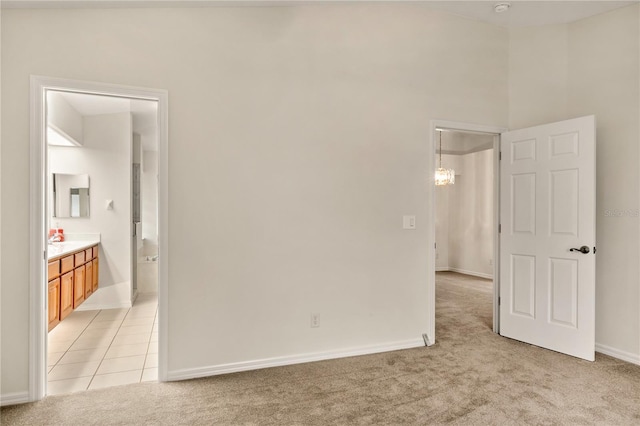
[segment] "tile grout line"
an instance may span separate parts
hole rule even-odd
[[[98,311],[94,316],[80,332],[70,345],[59,358],[53,366],[51,366],[51,370],[47,370],[47,382],[49,381],[48,376],[50,372],[53,368],[57,366],[64,356],[68,353],[70,349],[76,342],[88,327],[93,321],[100,311]],[[48,351],[48,347],[47,349],[47,365],[48,363],[49,356]],[[47,334],[48,344],[49,342],[49,335]],[[47,367],[49,367],[48,364]]]
[[[118,334],[126,317],[129,313],[131,309],[130,307],[122,318],[118,327],[118,329],[112,338],[110,343],[100,361],[85,390],[88,390],[93,382],[97,373],[99,370],[107,354],[113,343],[113,342]]]
[[[113,322],[119,322],[117,329],[110,341],[104,353],[99,361],[95,371],[92,375],[83,376],[61,380],[75,380],[83,378],[90,377],[89,383],[84,390],[88,390],[94,382],[95,377],[100,368],[103,364],[110,349],[114,348],[113,343],[122,330],[124,322],[129,318],[133,311],[134,305],[126,310],[126,312],[120,321],[117,320]],[[71,352],[71,348],[77,341],[86,332],[90,325],[94,323],[100,314],[104,311],[110,311],[108,310],[97,310],[96,314],[90,319],[86,326],[83,327],[60,358],[51,368],[58,366],[60,361],[67,353]],[[153,334],[153,330],[156,325],[158,307],[156,301],[154,312],[152,319],[151,331],[149,333],[149,337],[146,343],[146,350],[144,355],[144,359],[140,375],[138,382],[142,382],[142,377],[144,373],[145,367],[149,354],[149,350],[151,343],[151,337]],[[119,372],[109,373],[104,373],[107,374],[123,373],[126,372],[135,371],[138,369],[132,369]],[[68,363],[68,365],[75,364],[85,364],[90,361],[82,361],[84,362],[72,363]],[[114,357],[118,359],[123,357]]]
[[[150,334],[149,336],[149,340],[147,343],[147,349],[145,355],[145,359],[143,364],[143,368],[141,373],[140,382],[142,382],[142,378],[144,374],[144,370],[146,369],[146,364],[148,357],[149,353],[149,349],[151,345],[151,337],[153,334],[153,328],[154,330],[156,324],[157,314],[158,309],[156,304],[156,307]],[[156,380],[157,382],[157,377]]]
[[[131,312],[135,305],[135,302],[133,306],[127,310],[127,312],[122,319],[122,321],[107,350],[101,360],[95,373],[92,377],[87,389],[88,390],[93,382],[97,373],[97,372],[104,361],[107,353],[112,346],[113,342],[118,335],[124,323]],[[144,365],[146,362],[146,352],[145,355],[145,360],[144,360],[140,375],[139,384],[141,382],[143,371],[144,373]],[[132,371],[136,371],[137,369],[127,370],[121,372]],[[122,373],[120,372],[116,372],[112,373],[104,373],[107,374],[111,374]],[[152,332],[153,330],[153,324],[152,326]],[[121,357],[115,357],[118,358],[123,358]],[[156,311],[157,313],[157,306]],[[154,319],[155,321],[155,314]],[[148,352],[148,345],[147,350]]]

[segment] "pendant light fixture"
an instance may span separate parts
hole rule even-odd
[[[442,130],[438,130],[439,134],[439,166],[435,173],[435,185],[438,186],[451,185],[455,184],[455,171],[452,169],[444,169],[442,166]]]

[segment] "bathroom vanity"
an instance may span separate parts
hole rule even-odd
[[[97,241],[69,241],[49,245],[48,254],[48,331],[52,329],[98,289],[99,262]]]

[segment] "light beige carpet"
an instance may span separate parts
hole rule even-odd
[[[457,274],[440,273],[437,285],[437,344],[431,347],[263,370],[174,383],[145,383],[47,398],[37,403],[3,408],[0,413],[2,425],[103,425],[111,424],[142,425],[258,424],[271,425],[382,424],[485,424],[640,425],[640,367],[600,355],[593,364],[495,335],[491,330],[491,290],[489,281],[469,278]]]

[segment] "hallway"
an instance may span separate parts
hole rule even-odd
[[[453,272],[436,272],[436,340],[443,339],[442,333],[447,334],[451,327],[456,327],[456,333],[462,328],[468,328],[477,332],[492,332],[493,322],[493,308],[492,304],[493,292],[493,281],[491,280]]]

